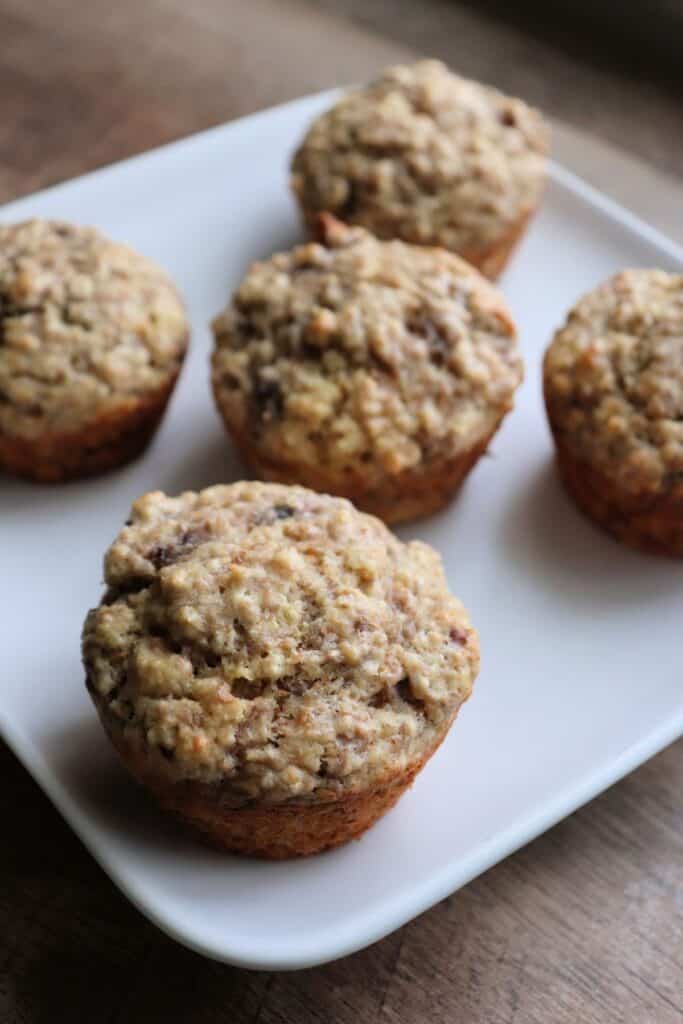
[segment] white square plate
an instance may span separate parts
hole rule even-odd
[[[149,452],[133,466],[85,483],[51,488],[0,480],[0,550],[3,642],[2,727],[6,739],[107,872],[142,912],[173,937],[208,956],[252,968],[296,968],[326,961],[364,947],[412,918],[547,828],[683,733],[682,611],[683,583],[680,563],[632,554],[583,521],[557,484],[541,400],[540,361],[549,336],[579,294],[619,268],[632,265],[680,268],[683,254],[677,247],[555,166],[544,204],[502,283],[519,323],[527,374],[515,410],[450,511],[401,531],[431,541],[444,557],[451,585],[469,608],[482,639],[483,667],[475,692],[443,746],[399,805],[358,843],[308,860],[276,864],[234,859],[203,848],[166,821],[120,770],[87,699],[79,657],[79,634],[85,611],[100,599],[101,557],[138,494],[158,487],[172,494],[240,476],[213,406],[208,387],[209,318],[221,308],[250,260],[295,243],[301,232],[287,186],[287,157],[310,119],[332,101],[329,94],[306,99],[227,125],[17,202],[0,210],[0,220],[54,216],[97,225],[165,264],[186,297],[194,328],[192,351],[166,421]]]

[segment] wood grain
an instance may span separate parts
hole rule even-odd
[[[291,974],[252,973],[213,964],[177,946],[144,920],[109,882],[9,751],[0,747],[0,819],[4,824],[0,855],[0,1020],[5,1024],[53,1024],[57,1021],[139,1024],[180,1021],[190,1024],[366,1024],[440,1024],[674,1024],[683,1018],[683,746],[680,742],[522,851],[375,947],[324,968]],[[364,76],[406,53],[400,47],[298,0],[202,0],[189,5],[185,0],[51,1],[0,0],[0,199],[7,199],[208,125],[303,92]],[[469,52],[470,71],[476,72],[476,52]],[[491,57],[481,52],[482,70]]]

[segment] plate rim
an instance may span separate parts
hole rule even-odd
[[[261,109],[181,137],[94,169],[0,204],[0,220],[33,201],[53,196],[62,189],[102,180],[108,176],[140,166],[162,155],[168,155],[202,141],[237,130],[245,125],[271,116],[318,103],[331,103],[349,89],[349,85],[318,91]],[[548,159],[548,178],[566,191],[578,196],[586,203],[662,250],[670,257],[683,264],[683,247],[644,219],[555,160]]]
[[[475,847],[454,871],[450,865],[411,889],[410,897],[396,897],[386,902],[383,914],[371,921],[368,915],[345,927],[342,933],[329,927],[316,933],[313,941],[297,939],[298,947],[285,954],[276,943],[271,950],[244,951],[244,943],[237,949],[227,942],[220,950],[188,930],[176,926],[147,900],[146,893],[109,862],[106,850],[99,846],[96,831],[90,834],[88,817],[71,798],[68,788],[51,775],[41,760],[31,760],[30,744],[4,718],[0,718],[0,734],[18,759],[46,794],[95,860],[133,906],[165,934],[195,952],[211,960],[250,970],[286,971],[312,968],[353,954],[375,943],[422,914],[544,833],[683,736],[683,706],[678,713],[606,763],[603,771],[589,773],[529,814]]]
[[[467,856],[412,886],[409,895],[388,897],[379,913],[357,917],[340,929],[328,926],[314,934],[314,938],[289,936],[286,955],[280,942],[257,950],[232,945],[229,939],[220,947],[179,926],[148,902],[145,891],[111,862],[96,829],[60,780],[52,776],[39,750],[10,721],[9,716],[0,708],[0,734],[11,750],[43,790],[95,860],[132,904],[165,934],[203,956],[239,967],[257,970],[294,970],[317,966],[367,947],[427,910],[562,820],[683,735],[683,705],[679,711],[615,756],[607,759],[601,771],[590,771],[494,836],[478,844]],[[57,196],[61,190],[105,180],[185,149],[190,150],[195,144],[237,132],[247,124],[332,101],[344,90],[334,89],[313,93],[213,126],[2,204],[0,208],[0,222],[22,214],[34,201]],[[555,161],[549,161],[549,177],[557,187],[657,249],[683,267],[683,247],[626,208]]]

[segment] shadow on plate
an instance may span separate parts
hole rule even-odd
[[[0,505],[3,515],[20,514],[25,518],[48,518],[55,513],[63,514],[65,497],[71,498],[79,503],[100,500],[103,486],[109,482],[117,483],[117,477],[129,467],[123,466],[86,479],[50,484],[43,484],[0,473]]]
[[[586,519],[563,489],[551,459],[540,465],[527,487],[516,491],[505,520],[501,542],[506,556],[523,571],[536,577],[544,588],[552,587],[570,602],[582,601],[586,604],[603,605],[607,602],[623,605],[640,604],[671,596],[681,590],[680,568],[673,560],[639,553],[618,543]]]
[[[141,473],[142,459],[87,479],[47,485],[34,483],[0,474],[0,504],[3,514],[42,519],[64,514],[64,501],[69,498],[80,510],[93,504],[93,514],[97,513],[104,489],[111,487],[117,488],[130,482],[128,506],[138,495],[151,490],[161,489],[171,496],[186,490],[197,490],[219,483],[226,483],[248,478],[248,471],[241,463],[226,433],[217,428],[215,434],[203,438],[194,451],[172,465],[168,473],[146,479]]]
[[[254,232],[253,245],[246,245],[240,253],[244,260],[244,269],[245,273],[252,262],[268,260],[275,253],[284,252],[309,240],[303,227],[298,225],[294,230],[290,224],[283,224],[262,233]],[[269,240],[264,243],[264,236]]]
[[[118,760],[94,712],[54,730],[43,742],[52,770],[83,812],[101,829],[127,835],[148,846],[172,848],[180,852],[203,850],[182,828],[161,812],[152,798],[127,773]]]
[[[249,471],[240,460],[227,434],[217,429],[215,433],[202,439],[193,451],[180,462],[174,465],[167,474],[161,476],[155,485],[170,495],[176,495],[188,490],[197,491],[215,484],[228,483],[250,478]]]
[[[222,871],[226,867],[251,876],[255,874],[276,884],[283,880],[282,862],[239,857],[213,848],[161,810],[151,795],[129,775],[120,763],[94,711],[53,729],[41,739],[41,747],[45,753],[52,772],[67,791],[81,813],[103,833],[100,842],[112,844],[112,837],[120,837],[126,846],[115,855],[118,862],[133,855],[137,860],[141,855],[156,857],[166,871],[170,861],[183,863],[183,867]],[[313,858],[304,858],[287,862],[287,876],[293,880],[311,872],[313,864],[330,863],[358,850],[358,844],[354,843]],[[399,821],[393,811],[368,834],[379,836],[379,830],[390,819]],[[210,883],[215,874],[202,876]],[[134,864],[132,874],[138,870]]]
[[[234,288],[253,262],[267,260],[275,253],[286,251],[308,240],[308,236],[292,200],[290,206],[283,204],[279,194],[276,201],[272,201],[262,208],[253,224],[253,230],[241,238],[237,258],[236,254],[232,220],[232,215],[229,209],[224,210],[225,224],[224,235],[225,241],[223,253],[218,255],[218,263],[231,270],[232,281]],[[228,300],[231,288],[226,287],[225,300]]]

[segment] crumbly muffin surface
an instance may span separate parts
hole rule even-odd
[[[438,743],[461,703],[469,696],[478,665],[478,643],[463,606],[448,591],[439,556],[424,543],[401,543],[377,520],[356,511],[349,502],[296,487],[244,482],[171,498],[155,491],[133,505],[132,518],[109,550],[104,566],[108,591],[101,605],[89,613],[84,627],[83,650],[89,688],[115,726],[169,778],[218,782],[238,800],[258,797],[274,801],[362,787],[405,768]]]
[[[445,251],[377,240],[361,228],[349,228],[329,218],[324,227],[326,245],[310,243],[252,266],[225,312],[214,321],[213,387],[227,425],[275,463],[332,467],[341,472],[360,473],[368,482],[464,452],[490,434],[509,407],[523,373],[513,323],[499,293],[480,274],[455,255]]]
[[[581,299],[568,316],[566,324],[557,333],[546,355],[544,372],[546,396],[554,426],[576,457],[591,462],[629,491],[656,490],[683,479],[683,276],[656,270],[627,270],[617,275]]]
[[[292,186],[305,212],[328,211],[348,222],[363,225],[379,237],[398,237],[417,244],[440,245],[459,252],[484,249],[538,204],[544,180],[547,133],[539,114],[522,102],[481,84],[457,76],[439,61],[423,60],[413,65],[390,68],[377,81],[348,95],[314,122],[292,162]]]
[[[36,220],[0,227],[0,433],[31,439],[46,432],[60,434],[75,431],[94,418],[162,387],[177,369],[186,346],[188,330],[182,303],[164,272],[142,256],[90,229],[56,221]]]

